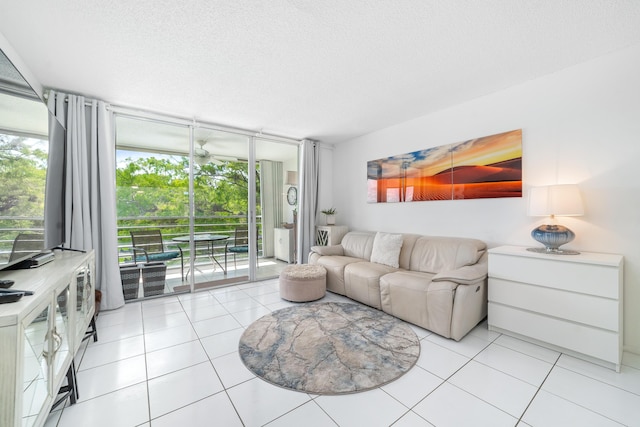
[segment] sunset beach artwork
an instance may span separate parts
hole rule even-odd
[[[409,153],[367,162],[368,203],[381,203],[509,197],[522,197],[522,129],[498,134],[474,139],[458,143],[440,146]]]

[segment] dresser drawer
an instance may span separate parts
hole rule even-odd
[[[490,277],[554,288],[563,290],[615,299],[620,299],[620,269],[609,265],[593,264],[574,262],[570,259],[571,255],[551,257],[547,257],[544,261],[536,258],[521,256],[515,256],[492,253],[488,265]]]
[[[494,278],[489,278],[488,297],[489,301],[572,321],[615,332],[619,332],[619,301],[599,297],[515,282]]]
[[[563,348],[588,355],[614,364],[619,365],[621,356],[620,349],[621,334],[551,317],[546,316],[490,302],[488,308],[488,313],[491,327],[495,327]]]

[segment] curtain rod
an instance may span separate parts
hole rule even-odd
[[[119,115],[140,119],[146,119],[158,121],[170,124],[178,124],[178,125],[199,127],[261,138],[283,142],[299,144],[305,139],[299,139],[273,134],[262,133],[262,129],[258,131],[238,128],[207,122],[199,122],[194,118],[187,118],[163,113],[159,113],[137,108],[116,105],[105,102],[107,106],[107,110]],[[46,89],[44,96],[45,101],[48,100],[49,94],[52,90],[57,93],[63,93],[50,89]],[[93,101],[85,97],[85,106],[91,106]],[[68,102],[68,97],[65,93],[65,102]],[[85,95],[76,95],[80,97]]]

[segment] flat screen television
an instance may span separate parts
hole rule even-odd
[[[65,182],[64,177],[65,145],[66,131],[63,125],[49,112],[40,99],[5,55],[0,50],[0,134],[2,149],[0,153],[0,173],[7,177],[0,186],[0,223],[0,230],[3,249],[0,270],[20,268],[30,263],[24,262],[49,252],[54,248],[62,246],[65,238],[64,201]],[[25,249],[19,252],[12,252],[12,240],[20,233],[36,233],[42,235],[42,244],[27,244]],[[15,206],[25,202],[38,207],[32,212],[24,213]],[[30,165],[29,172],[22,176],[18,163]],[[37,227],[29,216],[43,218]],[[36,141],[33,146],[29,146],[30,141]]]

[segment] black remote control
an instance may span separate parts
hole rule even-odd
[[[0,288],[7,288],[11,287],[14,283],[14,281],[12,280],[5,279],[1,279],[0,282]]]

